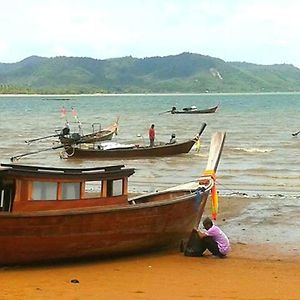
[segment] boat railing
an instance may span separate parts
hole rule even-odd
[[[95,131],[97,132],[102,130],[100,129],[102,128],[101,125],[101,123],[92,123],[93,134],[94,132],[95,134]],[[99,130],[95,130],[95,127],[97,124],[99,126],[98,129]]]
[[[91,172],[104,170],[105,171],[110,171],[119,170],[125,167],[125,165],[121,165],[105,166],[101,167],[83,168],[59,168],[55,167],[39,166],[21,165],[0,163],[2,167],[10,168],[15,170],[26,171],[36,171],[36,172],[40,171],[44,171],[68,173],[73,173],[82,174]]]

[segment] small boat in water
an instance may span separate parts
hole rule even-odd
[[[0,242],[1,246],[0,265],[19,264],[47,261],[53,261],[73,258],[121,255],[160,249],[166,247],[178,247],[181,239],[186,238],[192,229],[199,221],[202,215],[207,198],[215,180],[215,176],[205,176],[200,178],[197,185],[194,189],[184,189],[180,188],[138,196],[133,198],[128,198],[128,178],[136,171],[131,168],[126,168],[122,165],[88,168],[59,168],[12,164],[2,164],[0,170]],[[212,138],[207,169],[216,172],[225,139],[225,133],[215,133]]]
[[[92,124],[93,130],[93,132],[89,134],[82,135],[79,133],[74,133],[70,134],[70,131],[68,127],[65,127],[59,135],[59,139],[62,145],[70,145],[86,143],[94,143],[102,141],[111,140],[113,136],[117,134],[119,124],[118,123],[119,118],[117,119],[118,120],[108,127],[103,129],[99,128],[100,129],[95,131],[94,127],[95,125],[96,124]]]
[[[110,148],[104,146],[109,146],[105,143],[97,145],[93,144],[90,145],[86,144],[73,145],[65,147],[65,153],[61,155],[66,158],[88,158],[111,159],[134,159],[141,158],[158,157],[171,156],[181,154],[188,153],[195,144],[198,141],[206,126],[206,123],[203,123],[201,128],[198,134],[193,138],[189,140],[183,142],[165,143],[161,143],[152,147],[148,146],[136,145],[130,145],[114,144],[110,143]]]
[[[170,114],[200,114],[215,113],[219,106],[220,105],[216,105],[216,106],[210,108],[204,109],[199,109],[195,106],[188,107],[181,110],[176,110],[178,109],[174,106],[170,112],[172,113]]]
[[[118,118],[117,121],[110,126],[104,129],[100,129],[89,134],[83,135],[76,133],[70,133],[69,127],[64,128],[57,134],[56,134],[24,141],[28,144],[37,141],[53,137],[58,137],[60,141],[60,145],[50,147],[13,156],[9,159],[13,162],[23,157],[47,151],[65,148],[68,149],[73,149],[74,145],[77,145],[85,143],[94,143],[102,141],[111,140],[114,134],[116,135],[118,130]]]

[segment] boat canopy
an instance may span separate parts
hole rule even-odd
[[[0,211],[14,212],[55,210],[119,204],[128,202],[128,177],[134,173],[134,168],[126,168],[122,165],[88,168],[59,168],[40,166],[21,165],[13,164],[1,164],[0,175]]]

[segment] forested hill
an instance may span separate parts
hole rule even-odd
[[[103,60],[81,57],[59,57],[49,58],[33,56],[16,63],[0,63],[0,93],[201,93],[224,92],[287,92],[300,91],[300,69],[288,64],[260,65],[241,62],[227,62],[213,57],[190,53],[181,53],[183,54],[162,57],[138,58],[130,57],[115,58]]]

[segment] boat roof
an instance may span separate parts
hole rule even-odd
[[[43,166],[26,165],[14,164],[7,164],[1,163],[0,174],[0,178],[7,177],[7,176],[14,177],[40,177],[45,178],[70,179],[74,179],[76,178],[85,180],[89,180],[110,179],[128,177],[135,173],[135,168],[127,168],[123,165],[116,165],[99,167],[85,168],[62,168]]]

